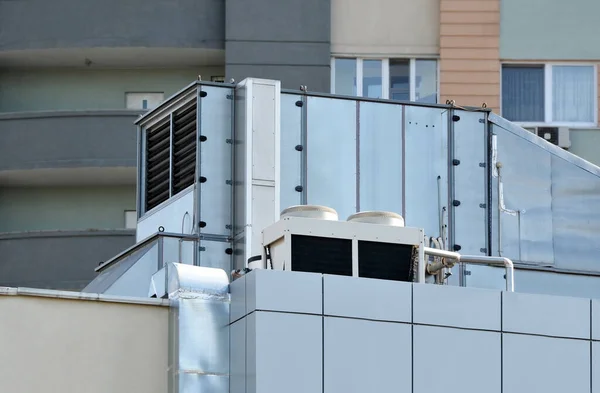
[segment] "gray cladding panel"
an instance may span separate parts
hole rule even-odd
[[[407,392],[411,390],[412,367],[411,362],[411,325],[387,322],[380,322],[329,317],[325,317],[324,324],[324,393],[352,393],[375,392]]]
[[[225,71],[227,79],[234,78],[237,82],[246,78],[256,78],[280,80],[284,89],[298,89],[302,85],[307,85],[310,91],[321,92],[328,92],[330,89],[330,65],[329,62],[320,66],[292,65],[247,64],[231,64],[227,63]]]
[[[426,284],[413,284],[413,322],[415,323],[476,329],[501,330],[500,318],[501,292],[497,291],[449,286],[442,286]]]
[[[383,321],[411,322],[411,284],[402,282],[330,275],[323,275],[324,315],[371,319]]]
[[[330,59],[330,47],[329,43],[300,42],[300,43],[252,41],[227,41],[226,50],[226,60],[228,64],[252,64],[304,66],[324,66],[329,65]]]
[[[503,334],[503,391],[513,393],[550,392],[587,393],[591,390],[590,381],[590,341],[563,339],[523,335]]]
[[[590,299],[585,299],[518,293],[503,292],[503,331],[510,332],[565,337],[590,339]]]
[[[322,315],[322,288],[323,280],[321,274],[272,270],[256,269],[246,275],[246,312],[250,313],[256,310],[263,310],[317,314]]]
[[[70,0],[58,0],[42,1],[0,1],[0,50],[106,47],[148,47],[203,48],[222,49],[224,45],[225,4],[223,0],[179,0],[169,1],[153,0],[149,1],[135,0],[122,1],[118,0],[92,1]]]
[[[592,393],[600,393],[600,342],[593,342],[592,345],[592,387],[593,385]]]
[[[473,393],[501,393],[501,333],[473,331],[457,329],[422,326],[415,326],[413,335],[414,393],[435,393],[450,392]],[[456,377],[460,369],[469,374],[463,378]],[[434,365],[449,365],[438,367]]]
[[[2,258],[0,265],[0,286],[19,287],[29,287],[47,289],[55,289],[77,291],[81,290],[95,278],[94,270],[100,263],[114,256],[133,245],[135,241],[135,231],[108,231],[94,230],[96,231],[30,233],[26,233],[15,236],[0,238],[0,254]]]
[[[593,299],[592,302],[592,339],[600,341],[600,300],[596,299]]]
[[[291,393],[322,392],[323,336],[321,316],[304,315],[273,312],[257,312],[251,314],[256,318],[248,318],[248,336],[247,371],[248,369],[246,393],[277,393],[284,392]],[[256,326],[251,326],[253,321]]]
[[[104,167],[136,167],[136,130],[133,124],[139,112],[128,111],[114,112],[91,111],[89,112],[51,113],[41,116],[30,114],[0,116],[0,170],[36,169],[41,168]]]
[[[226,0],[226,40],[257,41],[318,42],[330,43],[330,17],[331,11],[330,0],[307,0],[294,2],[277,0],[255,0],[250,2],[246,0]]]
[[[302,97],[294,94],[281,94],[281,112],[280,119],[281,123],[280,142],[280,206],[281,210],[287,207],[301,204],[301,192],[297,192],[295,188],[302,184],[302,152],[295,149],[297,145],[302,145],[302,136],[301,132],[302,124],[302,108],[296,105],[297,101],[301,101]]]
[[[236,321],[246,315],[246,275],[244,275],[230,283],[230,289],[231,305],[230,310],[230,322]]]
[[[247,318],[244,318],[230,325],[230,393],[245,393],[246,387],[246,323],[251,319]]]

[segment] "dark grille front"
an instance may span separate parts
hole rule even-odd
[[[413,246],[409,245],[363,241],[359,241],[358,248],[359,253],[358,257],[359,263],[359,277],[411,282],[412,280],[412,271],[411,266],[412,262]]]
[[[352,276],[352,241],[349,239],[343,239],[327,238],[312,236],[292,235],[292,246],[291,250],[292,266],[293,271],[309,272],[335,275]]]
[[[172,158],[173,162],[172,185],[172,194],[174,195],[188,187],[194,183],[194,179],[196,166],[196,149],[197,145],[196,136],[196,101],[194,100],[173,114],[173,143]]]
[[[169,198],[169,171],[170,131],[170,120],[168,117],[146,131],[146,181],[145,185],[146,193],[145,199],[146,203],[146,212]]]

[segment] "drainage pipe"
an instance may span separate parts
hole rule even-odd
[[[476,256],[472,255],[462,255],[458,253],[449,251],[426,247],[424,249],[424,254],[453,260],[457,262],[486,265],[499,266],[504,266],[506,271],[506,291],[510,292],[514,292],[514,264],[509,258],[503,257]],[[432,266],[430,271],[436,270],[439,266]]]

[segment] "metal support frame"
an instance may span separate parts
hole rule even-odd
[[[466,255],[462,255],[456,252],[447,251],[443,250],[426,247],[424,247],[423,253],[427,255],[453,260],[459,263],[466,263],[486,265],[497,266],[504,266],[506,271],[506,291],[510,292],[514,292],[514,264],[509,258],[501,257],[484,256]],[[437,265],[433,267],[434,270],[440,268]],[[424,281],[418,281],[423,283]]]
[[[196,136],[195,140],[196,146],[196,164],[194,182],[195,191],[194,195],[195,201],[195,212],[192,217],[194,228],[193,234],[194,233],[198,235],[198,242],[195,248],[195,253],[194,260],[197,266],[201,266],[201,258],[200,251],[201,243],[199,239],[201,232],[200,224],[201,218],[201,185],[199,180],[201,175],[201,142],[200,142],[202,127],[201,115],[202,101],[201,97],[202,89],[202,85],[197,85],[196,92]]]
[[[308,183],[307,179],[308,167],[308,133],[307,129],[308,109],[308,97],[305,92],[301,97],[302,102],[303,104],[301,108],[301,145],[303,146],[303,150],[301,152],[301,185],[302,189],[300,202],[303,206],[308,203],[307,189]]]

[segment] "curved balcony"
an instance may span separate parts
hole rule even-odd
[[[95,276],[95,268],[101,263],[128,248],[135,243],[135,230],[83,230],[81,231],[51,231],[8,233],[0,234],[0,254],[2,258],[0,262],[0,286],[45,288],[50,289],[73,290],[78,291],[85,287]]]
[[[0,114],[0,184],[11,185],[34,184],[131,184],[135,184],[136,150],[136,129],[133,123],[141,112],[124,110],[120,111],[43,112],[29,113]]]
[[[11,1],[0,2],[0,51],[78,48],[117,48],[121,47],[156,48],[191,48],[224,49],[224,0],[180,0],[170,1],[152,0],[148,1],[134,0],[85,1],[73,0],[50,0],[35,2]]]

